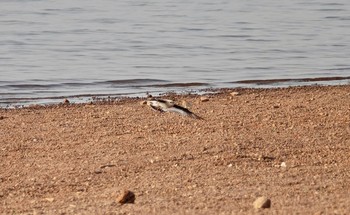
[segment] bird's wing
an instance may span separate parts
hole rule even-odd
[[[182,107],[178,105],[174,105],[173,107],[167,109],[167,111],[171,112],[175,112],[180,114],[183,115],[188,116],[192,118],[199,119],[203,119],[186,108]]]
[[[162,112],[175,112],[182,115],[190,117],[196,119],[203,119],[186,108],[183,107],[178,105],[174,104],[174,101],[166,99],[153,99],[148,101],[147,100],[147,105],[148,105],[154,110]]]
[[[173,100],[165,99],[158,99],[154,100],[157,101],[166,108],[170,108],[171,107],[175,105],[173,104],[175,104]]]

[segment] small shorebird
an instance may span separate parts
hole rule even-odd
[[[147,100],[146,104],[148,105],[154,110],[162,112],[175,112],[182,115],[190,117],[196,119],[203,119],[186,108],[185,108],[174,103],[174,101],[166,99],[158,99],[152,98],[148,100]]]

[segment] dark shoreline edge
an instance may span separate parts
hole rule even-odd
[[[327,86],[350,85],[350,76],[337,76],[333,77],[300,78],[292,79],[267,79],[243,80],[223,83],[234,84],[234,86],[227,86],[229,87],[221,86],[213,87],[208,83],[195,82],[181,83],[151,84],[149,87],[160,88],[160,90],[154,91],[147,91],[136,93],[112,93],[90,94],[92,93],[63,96],[42,97],[24,98],[26,97],[16,98],[0,99],[0,108],[3,109],[22,108],[35,105],[45,106],[58,104],[62,102],[63,100],[68,99],[73,103],[87,103],[110,100],[116,100],[136,98],[140,98],[145,97],[139,95],[157,94],[160,96],[165,96],[168,94],[175,94],[180,95],[193,94],[200,95],[206,93],[214,93],[219,92],[224,89],[229,89],[233,90],[238,89],[266,89],[311,86]],[[335,81],[345,81],[348,80],[348,83],[331,83]],[[183,89],[187,87],[196,87],[189,90]],[[167,90],[167,87],[172,88]]]
[[[264,85],[280,83],[287,82],[291,82],[296,83],[301,82],[326,82],[333,81],[346,80],[350,80],[350,76],[337,76],[335,77],[322,77],[310,78],[306,78],[286,79],[266,79],[248,80],[244,80],[231,82],[229,83],[242,84],[249,84]]]
[[[279,87],[261,88],[244,87],[210,88],[202,89],[195,92],[180,93],[176,92],[171,92],[159,93],[159,95],[154,95],[154,97],[169,97],[176,100],[176,98],[190,97],[213,96],[220,94],[227,93],[238,92],[238,95],[250,93],[256,93],[270,91],[276,91],[280,90],[288,92],[291,90],[305,89],[310,90],[318,90],[328,88],[350,88],[350,83],[346,84],[338,85],[318,85],[320,84],[308,85],[286,86]],[[97,96],[96,95],[97,99],[84,102],[66,102],[64,97],[58,102],[53,103],[39,104],[33,103],[26,105],[14,105],[7,107],[0,107],[1,110],[24,109],[37,109],[46,108],[69,107],[76,107],[88,105],[111,105],[122,104],[128,102],[136,101],[141,101],[145,100],[146,96],[141,97],[139,96],[130,97],[126,96],[118,96],[116,97],[110,96],[103,98]]]

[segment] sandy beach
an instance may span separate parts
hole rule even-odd
[[[251,214],[257,212],[263,214],[350,214],[350,85],[340,86],[316,86],[275,89],[224,89],[214,94],[205,95],[209,101],[202,101],[200,95],[170,95],[161,97],[174,100],[179,104],[187,104],[190,110],[205,119],[199,120],[181,116],[175,113],[159,113],[140,103],[145,99],[129,99],[91,104],[65,104],[42,107],[37,106],[20,109],[0,109],[0,213],[5,214]],[[115,201],[123,188],[135,193],[135,203],[122,205]],[[255,209],[253,203],[260,195],[271,199],[271,207],[266,209]]]

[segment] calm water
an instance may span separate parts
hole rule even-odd
[[[148,91],[155,93],[173,90],[180,91],[212,87],[233,87],[243,85],[235,81],[262,79],[297,79],[323,77],[350,77],[350,0],[329,1],[323,0],[266,1],[254,0],[247,1],[229,0],[192,0],[102,0],[63,0],[59,1],[43,0],[0,0],[0,106],[16,103],[51,102],[56,98],[61,101],[61,97],[72,96],[109,95],[140,95]],[[180,83],[196,83],[184,86]]]

